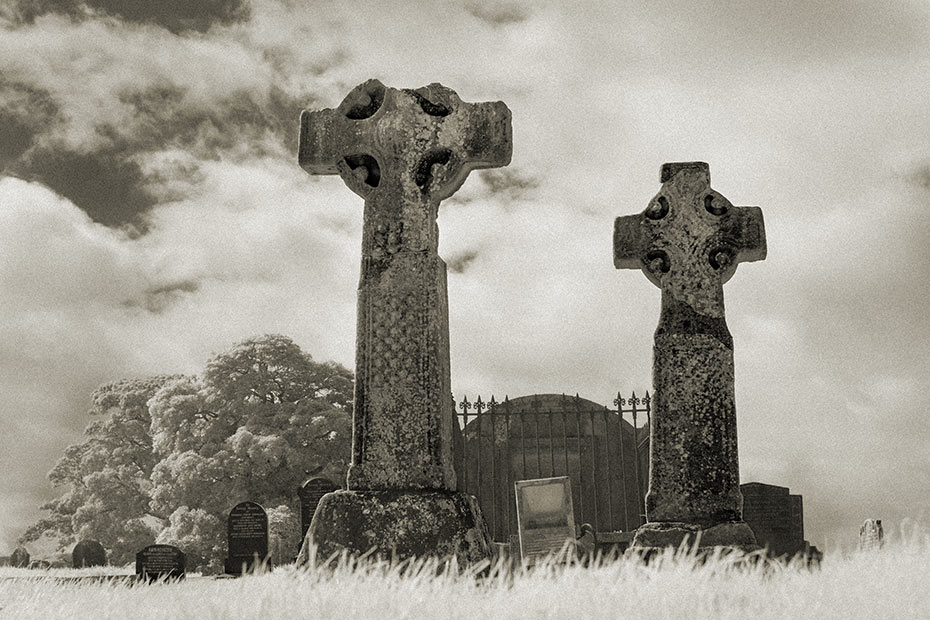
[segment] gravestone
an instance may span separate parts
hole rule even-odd
[[[793,557],[810,549],[809,543],[804,538],[803,501],[801,495],[789,493],[789,488],[773,485],[753,482],[740,485],[741,493],[744,499],[742,512],[744,521],[749,524],[759,545],[766,548],[769,555],[773,557]]]
[[[867,551],[878,550],[882,548],[884,544],[883,535],[883,529],[881,520],[870,519],[866,519],[860,529],[858,547],[860,551]]]
[[[247,501],[238,504],[230,511],[227,523],[228,545],[228,556],[225,561],[225,574],[240,575],[244,572],[252,572],[268,560],[268,517],[262,506],[254,502]]]
[[[146,547],[136,554],[136,575],[138,579],[151,582],[163,579],[181,579],[185,577],[186,559],[185,554],[175,546],[164,544],[154,544]]]
[[[326,494],[337,490],[341,487],[328,479],[324,478],[313,478],[305,482],[298,490],[298,495],[300,502],[301,536],[301,541],[305,538],[314,514],[321,499]]]
[[[549,478],[515,481],[514,485],[516,498],[518,533],[521,558],[531,564],[547,556],[557,554],[565,549],[567,541],[575,541],[575,529],[570,478],[565,476]]]
[[[102,545],[98,542],[93,540],[82,540],[76,544],[72,551],[72,568],[79,568],[101,566],[105,566],[107,562],[106,552]]]
[[[348,187],[364,199],[361,272],[358,290],[356,356],[352,453],[346,490],[327,494],[321,500],[297,562],[305,562],[311,540],[322,558],[344,551],[360,555],[372,550],[399,558],[455,555],[462,564],[490,557],[490,540],[475,499],[457,490],[453,461],[453,404],[451,398],[446,266],[438,254],[437,215],[440,201],[455,193],[472,169],[503,166],[510,162],[512,146],[510,112],[502,102],[467,104],[452,90],[436,83],[416,90],[387,88],[375,79],[357,86],[337,108],[302,113],[298,163],[310,174],[339,174]]]
[[[30,562],[30,555],[24,547],[17,547],[12,553],[10,557],[10,567],[24,568],[29,566]]]
[[[649,489],[646,499],[646,523],[638,529],[632,546],[646,548],[677,546],[684,540],[694,541],[699,537],[701,547],[732,546],[750,550],[757,545],[750,527],[742,520],[738,465],[734,384],[733,340],[725,321],[723,284],[733,275],[738,263],[765,259],[766,247],[762,213],[758,207],[734,207],[726,198],[711,188],[709,166],[704,162],[664,163],[660,176],[661,188],[642,214],[616,218],[614,233],[614,267],[641,269],[648,279],[661,289],[661,314],[655,334],[653,373],[654,390],[652,415]]]

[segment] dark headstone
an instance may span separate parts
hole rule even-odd
[[[267,561],[268,555],[268,517],[262,506],[254,502],[247,501],[236,505],[230,512],[228,519],[228,556],[225,563],[225,574],[238,575],[253,570],[262,563]]]
[[[298,494],[300,501],[301,535],[301,542],[305,538],[314,514],[321,498],[327,493],[338,490],[340,487],[329,479],[323,478],[314,478],[305,482],[298,490]]]
[[[102,545],[98,542],[93,540],[84,540],[77,543],[72,551],[72,568],[79,568],[99,566],[103,566],[107,564],[106,552]]]
[[[775,557],[785,556],[790,557],[805,552],[809,545],[804,539],[803,512],[803,501],[800,495],[790,494],[789,489],[785,487],[754,482],[741,485],[740,489],[744,499],[743,508],[744,521],[750,525],[756,537],[758,544],[766,548],[769,554]]]
[[[146,547],[136,554],[136,575],[140,580],[155,581],[162,579],[180,579],[185,577],[186,558],[184,553],[175,546],[164,544],[154,544]]]
[[[30,555],[26,549],[22,547],[19,547],[14,550],[10,557],[10,566],[15,567],[24,568],[28,566],[30,562]]]

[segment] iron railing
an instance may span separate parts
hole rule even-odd
[[[507,542],[517,533],[513,481],[556,476],[570,476],[576,524],[591,523],[597,531],[630,531],[644,522],[644,499],[648,478],[648,426],[651,419],[651,397],[647,391],[645,396],[624,398],[618,393],[612,409],[575,396],[555,395],[537,395],[499,402],[492,396],[487,402],[479,396],[473,402],[464,396],[457,404],[455,432],[455,464],[459,489],[476,496],[494,541]],[[632,423],[623,418],[629,415]]]

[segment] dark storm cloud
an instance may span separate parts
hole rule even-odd
[[[489,191],[496,195],[502,195],[511,200],[529,199],[533,197],[536,190],[540,187],[541,181],[538,177],[533,176],[517,167],[507,167],[494,169],[482,170],[479,174]]]
[[[478,252],[473,250],[467,250],[449,258],[447,262],[448,268],[452,273],[463,273],[478,256]]]
[[[266,134],[271,134],[274,141],[288,151],[296,150],[300,110],[313,98],[309,96],[299,99],[288,95],[273,85],[266,94],[265,101],[259,102],[257,94],[245,91],[235,92],[207,107],[190,105],[185,98],[185,90],[181,87],[166,83],[141,90],[127,90],[119,95],[120,101],[134,108],[135,123],[127,134],[123,128],[108,127],[107,131],[117,135],[131,143],[135,150],[175,147],[182,148],[203,159],[216,159],[225,152],[246,143],[250,155],[261,156],[270,154],[264,140]]]
[[[144,213],[158,201],[145,188],[145,176],[137,163],[130,159],[131,152],[124,146],[113,146],[86,153],[71,150],[62,144],[52,143],[30,151],[28,157],[12,166],[13,172],[29,180],[40,182],[74,203],[89,215],[95,222],[114,227],[129,225],[138,232],[145,232]]]
[[[312,99],[309,95],[299,100],[272,86],[266,94],[237,91],[209,106],[190,104],[183,88],[170,82],[142,89],[126,89],[118,95],[119,101],[131,109],[132,122],[120,124],[100,124],[95,128],[100,144],[86,151],[68,147],[54,137],[55,124],[49,120],[43,124],[37,110],[54,119],[56,107],[47,95],[20,85],[7,85],[23,104],[0,113],[0,127],[4,131],[0,159],[12,174],[42,183],[76,204],[96,222],[113,227],[127,226],[139,234],[146,231],[145,213],[160,200],[176,200],[184,197],[158,187],[170,187],[170,179],[163,178],[161,172],[147,175],[138,162],[140,155],[174,148],[185,151],[201,160],[218,160],[222,158],[261,157],[295,150],[300,109]],[[182,174],[190,181],[196,170],[170,171],[171,176]]]
[[[58,121],[58,108],[47,92],[37,89],[26,84],[6,81],[0,75],[0,171],[4,171],[13,162],[20,158],[34,143],[35,137],[43,131],[46,131]]]
[[[510,2],[484,2],[470,1],[465,4],[465,8],[471,15],[480,20],[495,27],[515,24],[523,22],[527,20],[530,14],[529,9],[525,6]]]
[[[122,304],[126,307],[138,307],[154,314],[162,313],[187,294],[196,293],[200,287],[199,282],[188,280],[161,286],[144,291],[139,298],[128,300]]]
[[[484,169],[477,171],[470,176],[477,176],[480,182],[469,182],[463,190],[458,192],[449,198],[445,204],[451,205],[460,204],[469,204],[476,200],[491,201],[507,210],[514,208],[513,204],[528,201],[535,200],[543,179],[537,175],[533,174],[518,166],[511,165],[505,168]]]
[[[38,16],[52,13],[66,15],[77,21],[101,13],[134,23],[158,25],[174,33],[189,31],[205,32],[215,25],[224,25],[247,19],[249,15],[249,4],[243,0],[86,0],[82,2],[78,0],[20,0],[15,5],[13,17],[22,24],[32,24]]]

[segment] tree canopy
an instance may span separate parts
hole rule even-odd
[[[24,544],[45,535],[56,536],[62,548],[79,539],[96,539],[108,549],[112,564],[129,563],[139,549],[154,542],[176,544],[188,553],[189,568],[213,572],[221,569],[226,549],[226,517],[231,508],[245,499],[262,504],[269,512],[272,534],[282,539],[283,548],[296,550],[300,531],[284,517],[295,514],[296,490],[310,472],[338,480],[343,479],[350,455],[353,374],[339,364],[316,362],[285,335],[267,335],[243,341],[209,361],[203,373],[193,376],[163,376],[105,384],[94,392],[84,441],[69,447],[48,476],[53,485],[66,489],[61,496],[42,506],[50,514],[29,528],[19,540]]]

